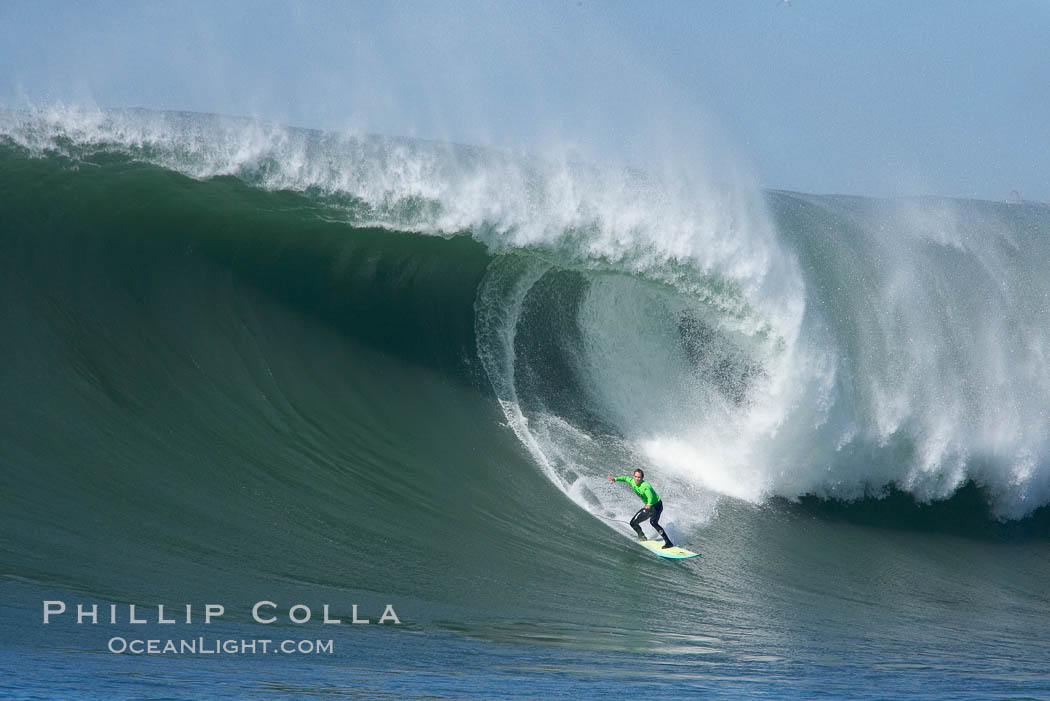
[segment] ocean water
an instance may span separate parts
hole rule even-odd
[[[0,543],[0,692],[9,697],[620,697],[624,696],[1043,697],[1050,695],[1050,427],[1050,207],[926,198],[883,200],[769,191],[433,142],[316,132],[206,114],[69,111],[0,113]],[[663,523],[677,542],[703,555],[685,562],[662,561],[632,543],[626,522],[639,505],[631,491],[604,479],[641,467],[666,503]],[[203,653],[218,640],[323,641],[313,652]],[[112,652],[131,640],[200,641],[195,653]],[[49,601],[66,607],[45,623]],[[98,617],[77,620],[78,603]],[[205,623],[208,604],[224,610]]]

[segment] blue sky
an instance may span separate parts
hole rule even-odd
[[[1015,190],[1031,200],[1050,201],[1050,0],[865,2],[747,0],[699,2],[333,2],[0,2],[0,106],[80,105],[188,110],[250,116],[303,126],[445,139],[540,153],[559,151],[650,168],[689,163],[718,178],[734,166],[765,188],[884,196],[934,194],[1002,200]]]

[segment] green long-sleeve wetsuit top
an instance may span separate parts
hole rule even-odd
[[[619,481],[628,482],[634,491],[643,501],[646,506],[651,506],[660,501],[660,497],[655,492],[649,483],[643,480],[640,484],[634,484],[633,477],[627,476],[616,477],[614,481]]]

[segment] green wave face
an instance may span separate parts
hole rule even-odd
[[[444,604],[491,612],[526,612],[556,589],[590,579],[592,587],[609,585],[608,562],[636,556],[543,478],[513,433],[507,430],[476,348],[474,300],[495,257],[469,236],[431,237],[329,222],[316,202],[304,194],[265,192],[232,177],[199,181],[119,155],[75,165],[61,158],[27,158],[18,148],[5,147],[0,168],[3,287],[2,405],[4,488],[15,497],[3,512],[4,531],[15,535],[4,553],[4,572],[105,597],[202,597],[301,585],[426,600],[429,617]],[[599,538],[595,551],[581,555],[577,542],[550,536],[573,531]],[[477,586],[495,573],[518,585],[511,601],[502,586]],[[552,611],[583,611],[571,595],[551,602]]]

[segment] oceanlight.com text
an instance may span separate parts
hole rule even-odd
[[[110,639],[108,643],[108,651],[117,654],[146,655],[183,654],[203,655],[212,654],[237,655],[254,654],[278,654],[289,655],[334,654],[334,640],[292,640],[199,638],[173,639],[128,639],[118,636]]]

